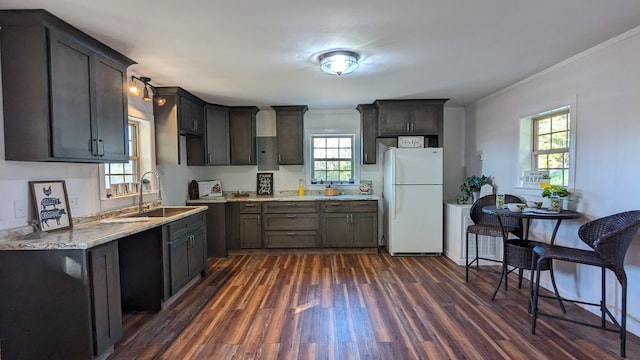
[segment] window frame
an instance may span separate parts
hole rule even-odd
[[[357,134],[346,132],[341,132],[337,133],[331,132],[314,132],[309,134],[308,139],[309,158],[308,183],[311,185],[326,185],[331,183],[337,186],[353,185],[358,181],[357,178],[358,151],[356,137],[357,139]],[[350,180],[330,181],[332,180],[319,180],[314,182],[315,178],[315,163],[317,160],[332,161],[345,161],[346,158],[315,158],[314,153],[315,148],[314,139],[317,138],[349,138],[351,142],[351,155],[350,159],[351,163],[351,175]]]
[[[525,171],[534,171],[533,155],[533,119],[548,113],[554,113],[566,108],[569,112],[569,126],[570,130],[569,139],[569,169],[568,181],[566,186],[569,191],[574,192],[576,176],[576,159],[577,155],[576,151],[578,127],[578,120],[576,115],[577,103],[577,96],[573,95],[562,99],[535,105],[518,117],[519,121],[519,137],[517,153],[517,174],[514,186],[524,196],[540,196],[540,187],[535,187],[525,186],[523,183]]]
[[[112,165],[119,164],[123,165],[123,170],[126,163],[103,163],[103,186],[106,198],[119,198],[127,196],[131,194],[137,194],[137,180],[141,174],[140,153],[140,131],[139,122],[129,119],[127,125],[127,145],[129,149],[129,161],[134,163],[132,174],[126,172],[113,174],[111,170]],[[116,194],[111,187],[112,184],[111,179],[107,180],[107,178],[111,178],[116,176],[129,177],[133,176],[136,181],[128,182],[124,184],[130,183],[135,184],[123,192],[124,193]],[[111,189],[111,197],[108,195],[107,189]],[[108,167],[110,171],[106,171]]]
[[[551,172],[559,170],[562,174],[560,184],[551,176],[552,184],[557,185],[567,186],[569,181],[569,176],[571,157],[571,119],[570,109],[565,107],[540,114],[531,119],[532,131],[532,143],[531,168],[536,171],[547,171]],[[568,115],[568,127],[566,130],[554,131],[552,125],[549,133],[540,133],[541,127],[541,122],[548,119],[552,121],[554,117]],[[542,136],[549,135],[552,139],[554,134],[560,133],[567,133],[567,146],[563,147],[553,148],[553,141],[550,141],[552,149],[539,149],[540,139]],[[566,167],[559,168],[539,167],[539,156],[544,155],[551,155],[553,154],[562,154],[563,158],[565,153],[569,160],[563,163]]]

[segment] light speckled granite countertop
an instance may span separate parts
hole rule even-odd
[[[46,237],[40,239],[26,240],[22,239],[22,235],[16,234],[0,237],[0,250],[44,250],[67,249],[86,249],[166,224],[207,210],[207,206],[193,206],[193,209],[189,210],[178,215],[166,217],[149,217],[147,221],[116,223],[101,223],[98,220],[79,224],[68,230],[53,231],[48,233]],[[166,208],[172,208],[172,206],[163,206]],[[177,206],[175,207],[181,208],[184,206]]]
[[[380,196],[376,195],[347,194],[334,196],[327,196],[319,194],[314,194],[302,196],[287,194],[268,196],[261,196],[251,195],[247,197],[233,197],[231,194],[220,197],[212,197],[201,199],[191,200],[187,200],[187,204],[206,204],[215,203],[238,202],[242,202],[255,201],[259,202],[270,201],[333,201],[356,200],[380,200]]]

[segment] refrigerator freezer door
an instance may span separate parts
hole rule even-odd
[[[384,239],[390,254],[443,253],[443,212],[442,185],[397,185],[392,187],[391,200],[388,205],[388,239]]]
[[[393,184],[443,184],[443,155],[442,148],[415,148],[399,149],[395,148],[391,150],[391,158],[390,158],[393,176]]]

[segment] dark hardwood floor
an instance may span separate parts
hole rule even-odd
[[[619,344],[617,334],[568,323],[543,318],[539,320],[536,335],[530,335],[530,316],[527,309],[529,283],[525,280],[522,289],[517,289],[516,276],[511,277],[508,293],[501,289],[495,301],[489,300],[497,279],[495,274],[472,271],[469,284],[464,282],[464,267],[459,267],[445,257],[392,257],[383,251],[375,254],[353,254],[293,253],[237,255],[210,260],[207,276],[164,311],[157,314],[126,314],[124,336],[109,359],[441,359],[617,359]],[[627,343],[628,359],[640,359],[640,338],[629,333]],[[597,320],[596,316],[572,304],[567,304],[568,315]],[[556,302],[546,299],[539,306],[546,311],[559,311]]]

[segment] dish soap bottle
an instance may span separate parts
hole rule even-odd
[[[304,179],[300,178],[299,180],[298,193],[299,196],[304,196],[305,189],[304,188]]]

